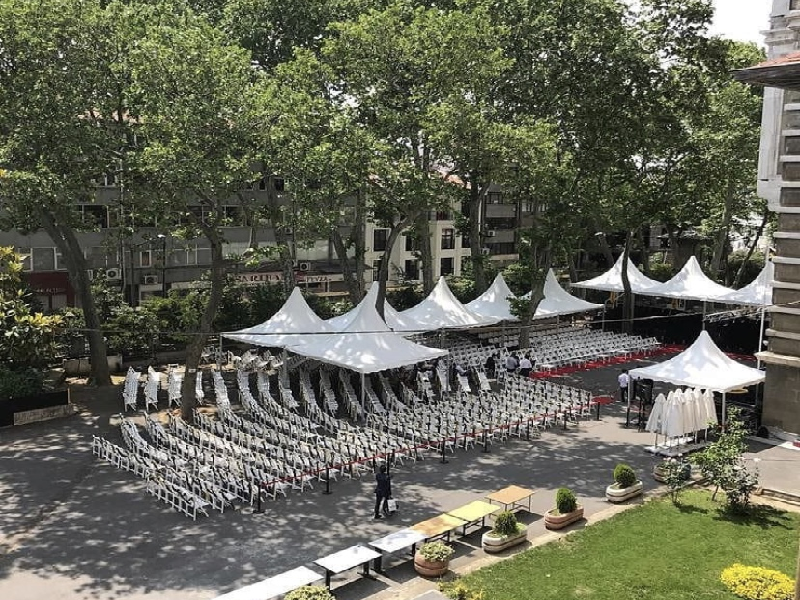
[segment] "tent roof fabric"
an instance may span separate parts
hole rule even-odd
[[[466,308],[479,315],[486,317],[491,317],[503,320],[514,321],[519,320],[512,313],[509,298],[516,298],[504,280],[502,273],[498,273],[490,287],[476,299],[466,304]]]
[[[624,291],[622,280],[622,266],[623,254],[617,260],[613,267],[606,272],[592,279],[571,284],[572,287],[586,288],[619,293]],[[633,262],[629,260],[627,270],[632,292],[635,294],[643,293],[661,284],[659,282],[651,279],[642,274]]]
[[[702,331],[696,341],[683,352],[669,360],[647,367],[632,369],[629,374],[634,377],[666,382],[676,385],[723,391],[749,386],[763,381],[765,377],[764,372],[737,362],[725,355],[716,345],[706,331]]]
[[[738,304],[764,306],[771,304],[774,278],[774,263],[769,260],[765,266],[754,281],[740,289],[731,292],[720,300],[723,302],[733,304]]]
[[[724,302],[723,298],[735,291],[713,281],[704,274],[696,258],[692,255],[678,274],[668,281],[640,292],[645,295],[715,302]]]
[[[305,301],[299,288],[295,287],[289,297],[279,311],[264,323],[233,332],[222,332],[222,336],[231,339],[260,346],[277,347],[286,348],[303,343],[313,338],[316,334],[333,332],[335,329],[317,316]]]
[[[447,351],[423,346],[410,341],[390,330],[377,312],[374,302],[362,301],[350,323],[339,333],[317,336],[312,340],[290,349],[292,352],[327,363],[350,369],[360,373],[371,373],[393,368],[398,368],[437,358],[446,355]]]
[[[398,314],[405,322],[405,326],[395,330],[400,331],[431,331],[441,329],[456,329],[478,327],[497,323],[502,319],[495,317],[489,317],[480,315],[468,309],[456,299],[447,285],[444,277],[441,277],[429,295],[417,305]]]
[[[552,316],[576,313],[604,308],[602,304],[591,303],[571,295],[561,287],[552,269],[550,269],[547,274],[544,285],[544,297],[537,308],[533,319],[550,317]]]
[[[357,316],[359,310],[364,303],[371,303],[375,306],[378,290],[378,282],[373,282],[367,293],[358,305],[346,313],[327,320],[326,322],[338,331],[345,330]],[[414,330],[413,324],[407,320],[402,318],[398,312],[387,302],[384,303],[384,317],[386,324],[391,330],[408,331]]]

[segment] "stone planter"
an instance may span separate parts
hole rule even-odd
[[[615,483],[606,488],[606,498],[609,502],[616,503],[624,502],[642,494],[643,488],[643,481],[637,481],[631,487],[621,488]]]
[[[439,577],[445,574],[449,567],[449,559],[442,561],[430,561],[426,559],[417,551],[414,556],[414,568],[417,573],[425,577]]]
[[[481,542],[483,550],[488,553],[497,553],[524,542],[527,540],[527,527],[523,527],[517,534],[509,536],[502,536],[494,534],[490,531],[483,534]]]
[[[663,483],[667,483],[665,469],[663,463],[659,463],[654,467],[653,472],[653,478],[658,482]],[[682,482],[686,482],[690,480],[692,476],[692,472],[691,465],[685,464],[681,479]]]
[[[558,530],[564,528],[573,523],[583,518],[584,512],[583,506],[578,505],[575,511],[568,513],[561,514],[556,509],[552,509],[546,512],[544,516],[544,523],[546,528],[550,530]]]

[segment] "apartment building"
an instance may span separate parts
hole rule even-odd
[[[768,348],[758,355],[766,366],[763,417],[764,425],[779,427],[786,431],[800,433],[800,0],[773,0],[770,29],[764,33],[768,52],[768,61],[762,65],[739,72],[736,78],[765,85],[758,173],[758,194],[768,200],[770,209],[778,214],[778,225],[773,236],[775,247],[775,277],[770,327],[767,331]]]
[[[118,286],[128,300],[135,304],[152,295],[164,295],[170,290],[196,286],[210,266],[211,254],[206,239],[184,240],[167,236],[152,222],[124,223],[136,233],[127,237],[118,209],[120,189],[112,175],[98,182],[96,201],[77,206],[89,230],[79,233],[79,240],[92,273],[102,271],[107,279]],[[24,257],[25,276],[44,309],[53,310],[75,304],[75,296],[63,259],[49,236],[41,231],[30,233],[0,232],[0,245],[13,245]],[[346,289],[341,269],[331,240],[296,240],[292,227],[283,228],[295,263],[295,274],[298,284],[315,293],[330,296],[345,295]],[[505,198],[499,188],[493,187],[485,196],[481,211],[484,246],[482,252],[503,265],[514,261],[518,228],[525,223],[530,211]],[[456,230],[455,218],[461,207],[455,203],[450,210],[430,211],[429,232],[434,263],[434,276],[461,274],[465,259],[470,255],[469,240]],[[224,207],[230,224],[224,228],[225,256],[241,256],[254,240],[264,247],[277,244],[272,226],[250,223],[236,198]],[[420,281],[421,271],[414,240],[411,236],[401,235],[390,256],[389,287]],[[232,258],[229,273],[245,285],[280,282],[284,274],[277,263],[264,263],[256,269]],[[387,244],[389,231],[368,220],[366,224],[365,278],[372,281]],[[277,176],[263,179],[247,190],[248,200],[263,204],[271,191],[291,209],[291,198],[284,191],[283,180]],[[346,210],[342,217],[342,235],[346,237],[352,224]],[[202,208],[197,206],[198,216],[202,216]]]

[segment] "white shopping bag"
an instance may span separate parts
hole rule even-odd
[[[398,507],[397,501],[393,498],[389,498],[387,501],[387,509],[389,513],[393,513],[397,511]]]

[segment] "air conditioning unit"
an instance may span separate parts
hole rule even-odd
[[[311,263],[306,261],[302,261],[298,263],[298,269],[301,271],[309,271],[311,268]]]
[[[157,275],[143,275],[142,278],[142,284],[145,285],[155,285],[159,283],[159,279]]]
[[[491,249],[486,247],[485,247],[481,249],[481,251],[482,255],[487,256],[491,254]]]
[[[109,280],[122,280],[122,272],[120,268],[108,268],[105,272],[106,278]]]
[[[485,237],[495,237],[496,235],[496,230],[487,230],[485,235],[487,236]]]

